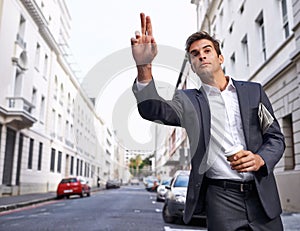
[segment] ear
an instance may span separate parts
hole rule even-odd
[[[219,54],[219,59],[220,65],[223,64],[224,60],[224,56],[221,54],[220,56]]]

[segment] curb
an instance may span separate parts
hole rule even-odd
[[[16,209],[28,206],[45,202],[57,199],[57,197],[55,196],[50,196],[52,197],[47,197],[34,200],[29,201],[19,202],[13,204],[3,205],[0,206],[0,213],[2,212]],[[104,189],[100,188],[92,188],[91,192],[103,191],[102,190]]]
[[[15,204],[11,204],[0,206],[0,213],[6,211],[13,210],[15,209],[24,207],[40,203],[53,200],[57,198],[55,197],[48,197],[50,198],[46,198],[34,200],[31,201],[21,202]]]

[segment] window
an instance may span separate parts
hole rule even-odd
[[[17,38],[17,42],[21,47],[21,48],[25,49],[26,48],[26,44],[24,40],[25,30],[25,25],[26,21],[24,17],[22,16],[24,15],[20,15],[19,27],[18,29]]]
[[[20,96],[22,92],[22,78],[23,74],[22,73],[18,68],[16,71],[15,79],[14,88],[14,96]]]
[[[58,115],[58,129],[60,129],[62,131],[63,130],[62,125],[62,117],[59,113]],[[62,133],[60,132],[58,132],[58,138],[61,142],[62,140]]]
[[[70,113],[71,103],[71,97],[69,92],[68,94],[68,99],[67,108],[67,112]]]
[[[239,10],[240,14],[243,14],[244,10],[244,3],[243,3],[240,8]]]
[[[79,174],[79,159],[77,157],[76,170],[76,176],[80,175]]]
[[[290,33],[289,30],[288,14],[287,9],[287,4],[286,0],[281,0],[282,11],[283,25],[283,26],[285,37],[286,38],[288,37]]]
[[[35,139],[30,138],[29,149],[28,161],[28,165],[27,167],[28,169],[32,169],[32,164],[33,154],[34,140]]]
[[[56,101],[57,100],[58,94],[58,80],[56,75],[55,77],[54,86],[54,90],[53,97]]]
[[[34,104],[34,108],[36,106],[37,96],[37,92],[36,88],[33,88],[32,91],[32,97],[31,102],[33,106]]]
[[[50,170],[52,172],[54,172],[55,166],[55,154],[56,150],[53,148],[51,150],[51,155]]]
[[[265,36],[264,21],[263,16],[263,12],[261,12],[258,17],[257,16],[256,22],[259,28],[261,42],[261,46],[263,54],[264,61],[266,61],[266,51]]]
[[[35,67],[38,71],[39,70],[40,58],[41,48],[38,42],[36,46],[35,61]]]
[[[233,23],[232,23],[229,28],[229,33],[231,34],[233,30]]]
[[[233,52],[231,56],[230,57],[230,58],[233,64],[234,62],[235,64],[235,52]]]
[[[59,101],[60,105],[62,105],[63,107],[64,95],[64,89],[63,84],[61,84],[60,89],[60,96]]]
[[[40,109],[40,117],[39,115],[40,121],[44,122],[42,121],[44,121],[45,107],[45,97],[43,96],[41,96]]]
[[[45,55],[44,61],[43,76],[46,77],[47,76],[48,68],[48,57],[49,56]]]
[[[88,166],[87,165],[89,164],[85,163],[84,166],[85,164],[84,169],[84,177],[87,177],[88,171]]]
[[[60,151],[58,151],[58,157],[57,168],[57,172],[60,173],[61,173],[61,166],[62,162],[61,164],[62,158],[62,152]]]
[[[91,178],[93,178],[94,177],[95,167],[96,166],[92,165],[91,170]]]
[[[80,163],[80,176],[84,175],[83,174],[83,160],[81,160]]]
[[[71,156],[70,170],[70,175],[73,175],[74,163],[74,158],[75,157]]]
[[[56,133],[56,113],[55,109],[52,109],[51,124],[51,137],[55,137]]]
[[[241,42],[242,44],[242,50],[244,57],[245,62],[246,60],[246,65],[248,68],[249,64],[249,51],[248,42],[247,33],[243,38]]]
[[[69,140],[69,135],[70,137],[69,133],[70,135],[69,126],[69,122],[70,121],[66,120],[65,129],[65,140]]]
[[[292,115],[290,114],[283,118],[283,122],[282,127],[285,138],[286,148],[284,154],[284,170],[293,170],[295,167],[295,156],[294,145],[293,130]]]
[[[38,159],[38,163],[37,170],[39,170],[40,171],[42,167],[42,156],[43,148],[43,144],[41,141],[39,144],[39,150]]]
[[[25,25],[26,21],[23,15],[20,15],[19,27],[18,32],[18,33],[20,37],[21,38],[23,39],[24,38],[25,30]]]

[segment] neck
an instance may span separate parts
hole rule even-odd
[[[228,79],[222,72],[222,75],[219,75],[212,78],[208,78],[202,79],[201,78],[202,82],[206,84],[217,88],[221,91],[225,90],[225,88],[226,88],[229,81],[229,77]]]

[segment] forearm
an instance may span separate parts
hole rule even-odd
[[[133,92],[137,100],[139,112],[142,117],[147,120],[154,121],[168,125],[180,126],[181,122],[181,108],[180,104],[177,99],[169,101],[164,99],[157,93],[154,81],[153,80],[149,82],[150,83],[141,90],[138,90],[136,83],[133,86]]]

